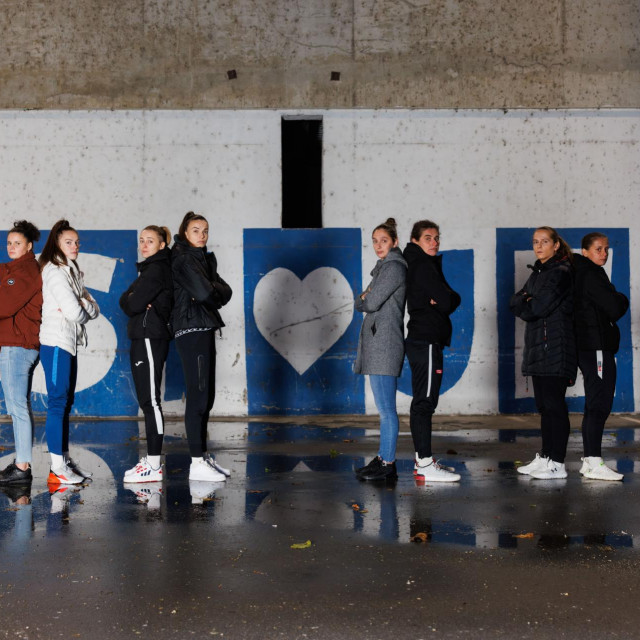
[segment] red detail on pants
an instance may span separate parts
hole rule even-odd
[[[435,373],[438,374],[442,374],[442,370],[436,370]]]

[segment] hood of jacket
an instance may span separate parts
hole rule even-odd
[[[377,261],[373,269],[370,274],[371,276],[375,276],[385,264],[389,264],[391,262],[398,262],[407,268],[407,263],[402,253],[399,248],[395,247],[389,251],[386,257]]]
[[[589,270],[594,271],[604,271],[603,267],[597,265],[591,260],[587,258],[580,254],[574,253],[573,256],[573,265],[577,273],[578,272],[588,272]]]
[[[529,264],[526,266],[530,269],[537,272],[542,272],[560,265],[563,265],[569,268],[572,268],[572,263],[568,256],[559,256],[556,254],[550,258],[550,259],[543,263],[538,259],[533,265]]]
[[[175,257],[188,253],[197,256],[202,256],[206,258],[207,252],[207,247],[195,247],[191,245],[177,234],[174,237],[174,246],[169,250]]]
[[[408,242],[403,252],[403,256],[407,263],[410,264],[417,261],[425,261],[427,262],[432,261],[441,266],[442,260],[442,256],[439,254],[435,256],[432,256],[428,254],[417,244],[413,242]]]
[[[168,246],[166,246],[153,255],[135,264],[138,270],[139,271],[143,271],[147,267],[152,264],[165,261],[170,267],[171,259],[171,251]]]

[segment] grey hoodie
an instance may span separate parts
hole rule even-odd
[[[377,262],[371,273],[373,279],[365,291],[367,292],[364,301],[359,294],[354,301],[356,310],[366,313],[361,329],[354,371],[359,374],[400,376],[404,359],[404,316],[407,264],[398,248],[393,248],[385,258]]]

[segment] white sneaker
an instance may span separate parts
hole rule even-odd
[[[221,466],[211,454],[204,454],[204,458],[209,461],[218,472],[223,474],[227,477],[230,477],[232,471],[228,469]]]
[[[202,504],[206,501],[212,500],[215,496],[216,485],[213,485],[209,482],[189,480],[189,488],[192,500],[192,504]]]
[[[150,486],[146,484],[136,483],[135,484],[131,483],[127,488],[135,494],[137,499],[138,503],[146,505],[150,510],[156,510],[161,508],[162,491],[162,487],[156,485]]]
[[[529,474],[532,478],[541,479],[563,479],[567,478],[567,472],[564,463],[558,463],[548,458],[548,462],[544,468],[533,471]]]
[[[217,470],[213,460],[207,456],[200,461],[190,464],[189,480],[209,482],[220,482],[226,480],[226,475]]]
[[[85,478],[90,478],[93,476],[93,472],[84,469],[71,458],[68,453],[63,454],[66,465],[75,473]]]
[[[84,477],[74,472],[67,464],[57,468],[51,468],[47,481],[50,484],[63,484],[70,485],[83,483]]]
[[[549,458],[540,456],[537,452],[535,458],[531,462],[526,465],[522,465],[517,468],[517,473],[528,475],[532,475],[532,472],[541,470],[546,468],[549,460]]]
[[[434,458],[423,458],[417,460],[417,467],[415,471],[416,480],[423,480],[426,482],[456,482],[460,480],[461,476],[440,465]]]
[[[123,482],[128,483],[162,482],[163,477],[163,470],[161,464],[159,468],[155,469],[149,464],[147,457],[143,457],[132,469],[125,471]]]
[[[583,460],[583,468],[586,463],[588,468],[583,474],[585,478],[608,481],[621,481],[624,477],[623,475],[613,470],[606,465],[601,457],[588,457]]]
[[[582,463],[581,467],[579,471],[580,474],[583,475],[590,469],[590,465],[589,462],[590,458],[588,457],[585,457],[581,458]]]

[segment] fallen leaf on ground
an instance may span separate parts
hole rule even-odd
[[[310,540],[305,541],[307,542],[301,543],[296,543],[292,544],[290,548],[295,549],[302,549],[309,548],[312,544]]]
[[[427,542],[427,534],[424,532],[419,532],[410,538],[410,541],[415,542]]]
[[[527,532],[529,533],[516,534],[515,533],[513,537],[523,539],[527,539],[534,538],[535,534],[532,532]]]

